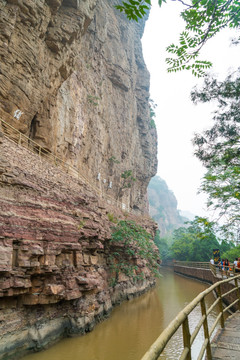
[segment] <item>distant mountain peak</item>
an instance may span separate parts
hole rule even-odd
[[[151,180],[148,187],[149,209],[150,214],[152,217],[158,224],[160,232],[160,236],[164,236],[175,229],[184,225],[184,222],[188,220],[188,216],[183,217],[177,208],[177,200],[173,192],[169,189],[167,184],[165,180],[158,176],[154,176]]]

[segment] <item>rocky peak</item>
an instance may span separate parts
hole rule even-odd
[[[174,194],[168,187],[166,183],[163,179],[158,176],[153,177],[149,183],[148,190],[149,206],[150,214],[153,218],[158,224],[161,237],[171,233],[175,229],[179,227],[184,226],[184,223],[187,219],[182,216],[177,208],[177,200]]]

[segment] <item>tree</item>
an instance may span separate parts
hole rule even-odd
[[[239,258],[240,254],[240,245],[237,246],[232,248],[231,249],[224,252],[223,251],[222,258],[226,258],[231,262],[232,262],[237,258]]]
[[[157,230],[154,240],[155,245],[157,246],[160,254],[160,258],[163,260],[166,260],[171,259],[170,245],[171,241],[172,243],[171,236],[167,235],[163,237],[160,237],[160,232],[161,231]]]
[[[194,261],[190,254],[191,253],[192,243],[196,240],[196,236],[186,229],[182,227],[173,231],[173,239],[174,241],[172,246],[171,247],[171,251],[172,255],[175,260],[186,261]]]
[[[124,12],[129,20],[134,20],[138,22],[139,19],[143,18],[144,15],[150,10],[151,6],[151,0],[137,0],[135,1],[131,0],[125,1],[127,2],[122,1],[122,5],[118,5],[114,6],[121,12]],[[161,6],[162,1],[160,0],[159,5]]]
[[[179,35],[179,45],[172,44],[167,47],[167,52],[174,56],[166,59],[168,66],[168,72],[175,72],[181,70],[191,70],[194,75],[199,77],[205,75],[205,71],[213,65],[208,61],[198,60],[199,52],[206,42],[223,29],[227,27],[232,28],[238,28],[240,25],[240,4],[239,0],[190,0],[185,2],[184,0],[169,0],[172,1],[177,1],[184,5],[184,10],[180,13],[185,22],[185,30]],[[150,10],[151,4],[151,0],[128,0],[115,7],[125,13],[128,19],[137,21],[143,17]],[[158,0],[159,5],[162,6],[163,2],[166,3],[166,0]]]
[[[186,228],[181,227],[173,232],[173,239],[174,241],[171,247],[172,257],[177,260],[186,261],[208,261],[212,256],[212,251],[216,248],[220,249],[220,253],[229,249],[233,246],[232,243],[228,243],[217,238],[218,227],[215,222],[212,222],[205,218],[199,217],[195,217],[195,219],[186,223],[190,225]]]
[[[240,183],[240,130],[239,126],[240,118],[239,108],[240,82],[239,72],[227,78],[223,83],[211,78],[206,78],[204,88],[200,91],[195,90],[192,94],[193,102],[216,100],[218,104],[218,109],[215,113],[213,127],[202,134],[197,134],[193,140],[196,147],[196,155],[207,169],[200,190],[208,194],[208,207],[218,210],[220,216],[225,216],[225,225],[222,229],[228,231],[231,227],[235,231],[239,229]],[[199,53],[203,45],[220,31],[225,28],[240,28],[240,0],[188,0],[176,0],[185,5],[181,15],[185,22],[185,29],[180,35],[180,40],[178,45],[171,44],[166,50],[175,57],[165,59],[169,66],[168,71],[170,72],[184,69],[191,70],[194,75],[199,76],[205,75],[205,70],[211,66],[210,62],[197,60]],[[129,19],[137,20],[145,15],[151,6],[151,1],[134,1],[130,0],[117,7],[120,11],[124,11]],[[160,6],[167,0],[158,0]]]
[[[132,170],[125,170],[121,175],[122,183],[119,189],[118,193],[118,197],[122,197],[124,192],[124,190],[131,188],[136,180],[136,179],[132,174]]]
[[[203,132],[203,134],[196,134],[193,140],[196,149],[195,154],[208,170],[203,179],[200,191],[207,193],[208,197],[208,207],[219,211],[220,216],[224,215],[227,223],[226,227],[238,228],[240,219],[239,209],[240,207],[240,114],[239,110],[240,102],[240,71],[227,77],[225,81],[219,83],[216,79],[209,77],[206,78],[203,88],[200,90],[195,89],[191,94],[193,102],[208,102],[214,100],[218,102],[218,109],[216,110],[213,118],[214,124],[210,129]]]

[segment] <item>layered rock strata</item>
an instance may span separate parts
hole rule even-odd
[[[115,288],[108,286],[112,275],[109,266],[109,254],[115,250],[109,241],[113,224],[109,219],[109,213],[120,219],[141,221],[141,225],[153,234],[156,225],[146,217],[137,217],[107,205],[78,180],[65,173],[25,149],[19,147],[5,138],[1,136],[0,181],[0,324],[1,329],[0,346],[0,359],[12,359],[17,351],[18,356],[28,351],[37,351],[62,336],[77,332],[83,333],[92,329],[95,323],[108,314],[114,304],[144,291],[155,283],[143,260],[135,259],[139,271],[144,274],[144,280],[137,283],[132,282],[126,275],[121,274]]]
[[[155,174],[157,165],[156,154],[157,141],[156,130],[151,124],[149,112],[149,74],[143,60],[141,43],[144,21],[137,23],[128,21],[125,16],[114,9],[114,5],[121,1],[49,0],[45,1],[13,0],[0,0],[0,49],[1,61],[0,84],[0,117],[43,146],[73,165],[102,192],[110,195],[121,202],[123,207],[141,213],[146,210],[146,188],[151,177]],[[130,170],[135,181],[128,182],[129,188],[121,175]]]
[[[140,40],[145,22],[131,23],[112,6],[120,0],[107,1],[85,0],[0,0],[0,117],[49,151],[75,167],[86,181],[71,177],[35,154],[14,144],[3,135],[0,139],[0,359],[19,357],[26,352],[38,350],[67,334],[90,331],[96,322],[108,314],[113,305],[127,298],[144,291],[155,283],[143,260],[135,259],[140,272],[144,274],[144,280],[134,283],[122,273],[115,288],[110,287],[109,254],[114,251],[109,242],[111,235],[111,217],[133,219],[153,234],[156,229],[155,224],[143,215],[147,210],[146,189],[149,181],[156,171],[156,129],[151,127],[149,112],[149,75],[143,60]],[[106,203],[107,196],[114,200],[112,204],[121,204],[117,207]]]

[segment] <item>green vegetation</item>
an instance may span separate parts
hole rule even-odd
[[[98,100],[100,100],[100,98],[96,96],[91,95],[87,95],[87,99],[89,103],[95,106],[99,105],[98,104]]]
[[[144,279],[144,275],[142,271],[142,268],[137,265],[137,260],[141,259],[143,263],[150,271],[153,276],[159,276],[159,263],[158,265],[159,255],[154,246],[151,235],[144,229],[133,221],[127,221],[121,220],[113,229],[112,236],[110,243],[111,250],[113,249],[109,258],[110,267],[112,271],[111,285],[115,286],[121,273],[122,273],[130,277],[133,282]]]
[[[124,190],[129,189],[131,188],[136,180],[136,179],[132,174],[132,170],[125,170],[121,175],[121,177],[122,181],[121,181],[118,193],[118,197],[122,198]]]
[[[118,164],[121,162],[114,156],[113,156],[108,159],[108,160],[110,164],[116,163],[114,164]]]
[[[218,108],[214,116],[214,126],[202,134],[195,135],[194,142],[197,149],[195,154],[207,169],[200,190],[208,194],[208,207],[218,211],[220,216],[226,218],[225,224],[223,228],[226,232],[226,236],[232,235],[238,231],[240,218],[239,212],[240,202],[240,129],[239,124],[240,120],[239,112],[240,77],[238,72],[229,76],[223,83],[209,77],[205,79],[205,85],[201,91],[196,90],[191,94],[194,102],[205,102],[213,100],[218,101]],[[171,45],[166,49],[173,57],[166,60],[169,66],[168,71],[170,72],[184,69],[191,70],[194,75],[199,76],[205,75],[205,70],[211,66],[211,62],[198,60],[199,53],[203,45],[220,31],[225,28],[240,28],[240,2],[236,0],[191,0],[188,4],[181,0],[176,0],[182,3],[185,7],[181,14],[185,22],[185,29],[180,35],[179,45]],[[152,5],[150,0],[133,1],[129,0],[116,7],[130,19],[137,20],[145,15]],[[160,7],[167,0],[159,0]],[[236,42],[240,42],[240,36]]]
[[[118,221],[118,219],[111,213],[107,213],[107,218],[108,216],[109,221],[116,224]]]
[[[79,222],[78,229],[80,230],[85,226],[85,222],[86,221],[82,220]]]
[[[134,178],[132,174],[132,170],[125,170],[121,175],[122,180],[123,178],[123,183],[121,187],[121,189],[130,188],[131,188],[131,187],[136,180],[136,178]]]
[[[122,5],[118,5],[114,6],[121,12],[124,12],[129,20],[134,20],[138,22],[138,20],[144,16],[150,9],[151,5],[151,0],[135,0],[137,1],[131,0],[130,0],[123,2],[123,4]],[[162,1],[160,0],[159,3],[159,5]]]
[[[173,240],[171,235],[167,235],[163,237],[160,237],[160,232],[159,229],[156,233],[154,240],[154,242],[158,248],[159,249],[160,257],[163,260],[168,260],[172,259],[172,254],[170,249],[172,244]]]
[[[156,128],[156,124],[153,118],[152,120],[151,118],[150,123],[150,127],[151,129]]]
[[[205,71],[212,66],[211,62],[202,60],[198,60],[199,52],[206,42],[214,36],[220,31],[225,28],[239,28],[240,22],[240,4],[239,0],[191,0],[187,3],[182,0],[172,0],[180,2],[185,7],[180,16],[185,20],[185,27],[184,31],[180,33],[178,45],[172,44],[167,47],[167,52],[172,56],[166,59],[168,66],[168,72],[174,72],[182,70],[190,70],[194,75],[199,77],[205,75]],[[115,7],[120,11],[125,13],[128,19],[137,21],[145,15],[149,10],[151,6],[151,0],[127,0],[121,4]],[[157,0],[160,6],[168,0]]]
[[[225,240],[233,238],[239,230],[240,217],[239,213],[240,203],[240,125],[239,107],[240,87],[240,76],[238,71],[220,82],[214,78],[206,77],[204,86],[200,91],[195,89],[192,93],[192,99],[195,103],[202,102],[216,101],[218,106],[213,118],[214,126],[200,134],[195,135],[193,142],[196,149],[195,154],[207,169],[200,190],[208,195],[208,207],[216,211],[217,216],[225,219],[225,225],[216,230],[211,222],[198,217],[185,228],[180,228],[174,232],[172,245],[170,249],[172,256],[179,259],[204,261],[211,256],[212,247],[218,247],[224,251],[224,247],[233,246]],[[172,44],[166,48],[170,56],[166,60],[168,66],[168,72],[175,72],[181,70],[189,70],[197,77],[203,76],[212,65],[209,61],[203,61],[198,59],[201,48],[213,37],[224,28],[232,28],[239,29],[240,23],[240,0],[189,0],[188,4],[183,0],[174,0],[181,3],[184,7],[181,15],[185,22],[185,29],[180,35],[178,45]],[[151,0],[145,0],[137,1],[127,0],[117,7],[120,11],[125,13],[128,19],[137,21],[147,13],[151,6]],[[157,241],[163,252],[169,256],[168,249],[168,243],[158,239]],[[224,240],[218,239],[216,235],[220,230],[224,232]],[[159,6],[168,1],[158,0]],[[237,37],[236,44],[240,42],[240,36]],[[159,209],[159,214],[163,213],[163,209]]]
[[[150,128],[156,128],[155,120],[156,116],[155,109],[157,106],[152,99],[149,100],[150,116]]]
[[[208,221],[208,219],[200,217],[195,217],[195,219],[186,223],[189,227],[181,227],[173,231],[171,238],[161,238],[156,235],[155,242],[159,249],[161,258],[164,260],[173,259],[183,261],[208,261],[212,256],[213,249],[220,249],[221,256],[231,249],[235,248],[234,244],[216,236],[219,232],[219,227],[213,222]]]
[[[196,217],[194,221],[188,222],[189,226],[186,228],[180,228],[175,230],[173,236],[174,242],[171,248],[172,255],[176,260],[199,261],[208,261],[212,254],[212,248],[219,248],[219,244],[217,240],[216,236],[214,232],[214,223],[210,222],[203,218]]]
[[[205,192],[208,196],[208,201],[207,205],[211,209],[217,210],[220,216],[225,218],[225,223],[224,230],[229,232],[236,233],[239,227],[240,216],[239,212],[240,204],[240,124],[239,106],[240,86],[240,73],[239,72],[227,77],[225,81],[219,83],[216,79],[207,77],[205,81],[204,87],[200,90],[195,89],[191,95],[194,102],[202,102],[217,101],[218,107],[214,114],[213,119],[214,123],[212,127],[201,134],[196,134],[193,141],[196,149],[195,154],[207,169],[207,171],[203,179],[200,191]]]
[[[235,259],[240,257],[240,245],[237,246],[227,251],[223,252],[222,257],[222,258],[226,258],[231,262],[233,262]]]

